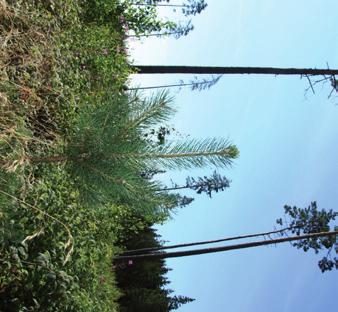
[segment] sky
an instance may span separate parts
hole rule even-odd
[[[313,201],[317,201],[318,207],[337,210],[338,198],[338,144],[338,97],[327,98],[331,90],[329,85],[317,84],[314,94],[305,91],[309,86],[306,80],[299,77],[235,75],[222,78],[217,84],[208,90],[199,92],[186,89],[173,91],[177,113],[169,123],[179,131],[179,138],[195,138],[226,137],[240,149],[240,156],[231,168],[217,171],[232,181],[230,188],[210,198],[187,191],[181,194],[195,197],[195,201],[188,207],[178,210],[171,220],[157,229],[163,240],[173,243],[190,242],[272,230],[278,217],[282,217],[284,204],[306,207]],[[195,28],[187,37],[160,39],[156,38],[130,42],[129,53],[135,64],[160,65],[257,66],[338,68],[338,29],[336,25],[338,2],[334,0],[287,0],[281,1],[265,0],[207,0],[208,8],[192,20]],[[261,311],[281,312],[302,311],[312,312],[329,311],[335,309],[338,292],[338,276],[336,271],[321,273],[317,265],[322,256],[303,252],[286,244],[280,245],[175,259],[169,259],[166,264],[173,269],[168,276],[175,293],[195,298],[194,302],[182,306],[178,311],[234,311],[238,312]],[[134,75],[130,84],[137,86],[158,85],[193,79],[192,75]],[[163,179],[184,183],[187,175],[195,177],[212,174],[214,167],[196,170],[166,173]],[[160,13],[176,19],[181,18],[170,11]]]

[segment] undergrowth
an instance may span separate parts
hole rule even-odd
[[[117,311],[118,290],[115,285],[112,267],[112,258],[117,249],[113,244],[121,232],[118,218],[128,212],[128,207],[115,204],[99,205],[93,209],[80,204],[76,182],[70,178],[63,165],[53,166],[25,165],[25,159],[31,155],[41,155],[62,150],[82,107],[100,105],[100,97],[107,92],[119,92],[129,73],[124,45],[122,27],[116,14],[111,24],[85,23],[86,15],[85,2],[76,0],[30,1],[10,1],[0,0],[0,160],[1,164],[0,185],[0,236],[0,311]]]

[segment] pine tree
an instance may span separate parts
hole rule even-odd
[[[272,234],[280,234],[279,238],[250,242],[220,247],[171,252],[162,252],[160,247],[155,253],[153,248],[149,249],[145,248],[141,250],[136,250],[128,251],[134,254],[129,255],[128,252],[121,256],[116,258],[116,261],[124,261],[132,259],[143,260],[164,259],[168,258],[181,257],[243,249],[289,242],[298,249],[302,249],[306,252],[312,248],[317,253],[321,250],[325,249],[328,251],[326,256],[321,259],[318,264],[322,272],[335,268],[338,269],[338,257],[332,258],[330,254],[333,248],[337,249],[338,226],[334,226],[334,230],[330,230],[330,224],[338,215],[338,213],[331,210],[327,211],[324,209],[318,210],[316,202],[312,202],[308,207],[304,208],[292,207],[287,205],[284,207],[286,216],[288,216],[290,220],[277,219],[277,223],[282,226],[285,222],[289,226],[285,229],[277,230],[268,234],[269,237]],[[262,233],[246,236],[229,238],[223,240],[231,240],[243,238],[261,236]],[[173,247],[185,247],[194,244],[181,244]],[[201,242],[194,245],[203,244],[209,242]],[[145,251],[145,254],[139,254],[140,251]]]
[[[163,253],[155,253],[135,255],[116,257],[115,259],[116,261],[139,260],[150,260],[159,259],[174,258],[190,256],[212,253],[251,248],[256,247],[271,245],[288,242],[301,241],[317,239],[323,238],[325,239],[333,237],[332,239],[338,235],[338,230],[334,231],[314,233],[301,235],[299,236],[285,237],[274,239],[259,241],[245,243],[220,247],[209,248],[192,250]],[[335,258],[333,263],[337,263],[337,259]]]
[[[200,91],[209,89],[213,86],[219,81],[222,76],[223,75],[216,75],[218,76],[213,76],[208,80],[206,79],[198,80],[196,76],[193,81],[192,79],[190,82],[186,83],[182,80],[180,80],[180,83],[176,84],[162,85],[143,87],[130,87],[132,88],[125,87],[124,90],[130,90],[128,91],[137,90],[142,90],[157,89],[178,88],[187,87],[191,87],[191,91],[196,91],[194,90]]]
[[[262,237],[265,238],[271,237],[273,235],[280,234],[291,231],[293,227],[288,227],[284,228],[278,229],[271,231],[258,233],[242,235],[239,236],[227,237],[214,240],[210,240],[179,244],[171,245],[165,245],[159,246],[155,248],[151,247],[139,249],[131,250],[124,251],[120,256],[124,256],[142,254],[171,249],[177,249],[177,248],[197,246],[217,243],[229,241],[240,240],[250,238]]]
[[[188,188],[196,191],[198,194],[205,193],[211,198],[212,192],[216,192],[223,191],[230,186],[230,182],[224,175],[223,177],[215,171],[210,177],[204,176],[196,179],[189,176],[186,179],[186,184],[181,186],[176,184],[172,187],[167,188],[167,187],[157,191],[167,191],[187,189]]]
[[[285,214],[289,220],[280,218],[276,222],[283,227],[284,223],[293,229],[289,232],[298,236],[304,234],[318,233],[319,232],[330,231],[330,222],[334,221],[338,214],[332,210],[326,211],[325,209],[319,210],[316,202],[312,202],[307,208],[301,208],[294,206],[285,205],[284,208]],[[291,244],[293,246],[306,252],[311,249],[317,253],[321,250],[324,249],[328,250],[327,254],[318,264],[322,272],[335,268],[338,269],[338,258],[330,256],[331,250],[335,247],[337,247],[336,242],[336,236],[325,236],[320,238],[315,237],[308,239],[302,239]],[[335,226],[334,231],[338,230]]]
[[[131,3],[131,5],[142,6],[149,6],[164,7],[173,8],[175,11],[177,8],[181,8],[182,12],[185,16],[200,14],[207,6],[207,3],[203,0],[187,0],[187,2],[182,4],[171,4],[170,5],[169,0],[148,0],[142,1],[138,0],[140,1],[135,1]]]
[[[177,309],[184,304],[191,302],[192,302],[196,299],[194,299],[184,296],[174,296],[170,298],[169,303],[168,311],[175,310]]]
[[[149,169],[145,170],[141,172],[140,173],[140,177],[141,177],[148,180],[152,179],[155,175],[162,173],[163,173],[167,172],[165,170],[155,169]]]
[[[65,145],[62,153],[55,155],[36,156],[32,155],[26,157],[22,163],[43,164],[65,164],[73,177],[77,181],[82,194],[86,197],[102,200],[108,196],[136,199],[140,203],[161,186],[154,181],[146,181],[140,176],[140,172],[153,168],[161,170],[172,169],[185,169],[208,166],[228,167],[238,155],[238,149],[226,139],[192,140],[164,145],[151,145],[144,138],[144,132],[154,125],[165,122],[175,111],[172,107],[172,99],[167,92],[161,92],[148,99],[144,99],[137,93],[129,95],[111,95],[98,107],[88,106],[81,111],[73,132],[69,140]],[[155,202],[159,196],[153,196]]]
[[[177,9],[180,9],[182,14],[187,17],[193,15],[199,14],[208,6],[204,0],[187,0],[187,2],[182,4],[170,4],[168,0],[165,1],[161,0],[148,0],[144,1],[138,0],[140,1],[133,1],[129,3],[130,6],[141,7],[140,11],[146,13],[149,9],[154,15],[154,11],[157,7],[168,8],[172,8],[175,13]],[[150,31],[146,31],[142,33],[138,32],[134,34],[128,35],[127,38],[157,37],[161,37],[172,36],[177,39],[183,36],[187,36],[194,28],[190,19],[187,23],[183,24],[179,22],[167,22],[160,24],[153,21],[154,25],[150,29]],[[149,19],[148,19],[146,23],[151,24]],[[154,33],[155,30],[159,31]]]
[[[176,39],[178,39],[183,36],[187,36],[194,28],[194,27],[191,23],[191,21],[186,22],[185,24],[179,23],[176,24],[174,29],[170,28],[165,30],[161,32],[154,33],[127,35],[126,38],[143,38],[143,37],[147,38],[152,37],[156,37],[158,38],[172,36]]]
[[[194,300],[185,296],[172,296],[173,291],[165,288],[169,283],[166,273],[171,269],[167,268],[164,260],[159,259],[151,262],[139,261],[133,261],[124,266],[116,265],[116,275],[119,288],[123,291],[123,296],[118,300],[122,311],[126,311],[165,312],[177,309],[182,305],[190,302]],[[160,237],[152,227],[145,227],[140,233],[128,236],[124,243],[125,248],[137,248],[145,246],[151,246],[156,247],[160,246]]]

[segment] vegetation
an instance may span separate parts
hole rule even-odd
[[[181,305],[193,301],[193,299],[182,296],[171,296],[172,290],[164,288],[169,282],[165,275],[169,270],[165,265],[165,261],[160,259],[151,262],[137,261],[129,261],[124,264],[116,264],[117,283],[124,295],[120,299],[121,311],[146,311],[163,312],[177,309]],[[145,227],[139,234],[128,238],[128,240],[122,243],[129,249],[145,246],[152,246],[155,248],[161,246],[160,238],[151,227]]]
[[[185,189],[190,189],[195,190],[197,194],[205,193],[211,198],[212,192],[216,192],[223,191],[230,186],[230,182],[224,175],[223,177],[215,171],[214,171],[213,175],[209,177],[205,176],[197,179],[187,176],[185,185],[179,185],[175,184],[171,187],[167,187],[161,190],[162,191],[176,190]]]
[[[128,63],[128,51],[125,40],[130,35],[138,37],[162,34],[185,35],[192,29],[189,22],[186,26],[159,18],[156,9],[162,1],[137,2],[113,0],[0,0],[0,231],[0,311],[80,311],[169,311],[194,300],[188,297],[172,295],[172,290],[166,288],[169,281],[165,275],[169,270],[162,259],[151,262],[113,262],[124,250],[150,248],[159,251],[161,243],[152,226],[166,221],[177,208],[187,206],[193,199],[170,191],[188,188],[209,195],[229,187],[229,180],[216,173],[210,178],[188,178],[184,186],[167,187],[153,177],[166,170],[205,167],[228,168],[239,154],[235,145],[224,139],[187,140],[169,143],[164,140],[168,133],[163,124],[175,112],[172,99],[167,92],[161,92],[147,98],[137,91],[127,93],[128,77],[138,69]],[[205,1],[188,1],[179,6],[185,16],[199,14],[206,6]],[[195,82],[193,89],[205,89],[217,82],[217,78],[211,81]],[[333,264],[327,259],[322,267],[331,268]],[[158,142],[151,139],[149,133],[157,135]],[[303,248],[318,246],[298,245]],[[154,127],[161,127],[157,134]]]
[[[206,79],[198,80],[196,76],[195,75],[194,80],[190,80],[190,82],[186,83],[182,80],[179,81],[179,83],[167,85],[145,86],[126,88],[124,89],[129,90],[139,90],[160,89],[179,88],[179,90],[184,87],[189,87],[193,91],[200,91],[209,89],[213,86],[219,81],[222,76],[223,75],[219,75],[217,76],[213,76],[208,80]]]
[[[178,24],[158,19],[155,8],[138,8],[124,1],[97,0],[87,1],[1,1],[0,6],[0,94],[1,106],[0,167],[0,232],[0,311],[109,311],[129,309],[125,298],[134,298],[149,295],[148,303],[154,306],[154,311],[164,311],[175,309],[193,299],[182,296],[170,296],[171,291],[164,288],[167,283],[164,262],[160,263],[150,280],[163,280],[154,288],[134,290],[124,288],[119,279],[120,291],[115,284],[115,271],[112,265],[113,258],[133,240],[147,236],[151,225],[164,222],[176,207],[182,207],[192,202],[190,198],[166,191],[159,193],[155,190],[166,187],[156,180],[144,177],[141,173],[156,170],[210,166],[228,167],[238,155],[238,149],[225,139],[194,140],[169,144],[155,144],[145,136],[153,127],[167,120],[174,112],[171,98],[166,91],[145,99],[140,93],[127,93],[123,90],[132,69],[128,63],[125,41],[127,30],[139,35],[165,30],[175,30]],[[161,300],[161,310],[152,301]],[[155,236],[149,240],[157,245]],[[149,312],[149,305],[142,307]]]
[[[181,13],[186,17],[193,15],[199,14],[207,7],[207,3],[203,0],[189,0],[185,3],[179,4],[169,4],[170,0],[140,0],[138,1],[130,1],[129,3],[131,7],[137,7],[145,14],[156,12],[156,9],[160,7],[163,8],[172,8],[174,12],[177,12],[177,9],[180,9]],[[142,34],[138,33],[128,35],[129,38],[134,37],[140,38],[143,37],[153,37],[155,36],[159,38],[162,37],[172,36],[177,39],[183,36],[187,36],[194,28],[190,19],[186,24],[184,24],[173,22],[166,22],[161,24],[161,27],[155,27],[149,31]],[[151,31],[156,31],[152,34]]]
[[[0,21],[1,55],[0,59],[1,131],[0,145],[1,153],[1,180],[0,184],[1,218],[0,229],[1,233],[0,286],[0,311],[111,311],[117,309],[116,301],[120,294],[115,285],[114,273],[111,269],[111,260],[117,248],[112,245],[119,233],[114,219],[118,224],[119,215],[128,214],[127,208],[116,204],[102,205],[89,209],[79,203],[79,187],[64,166],[39,165],[28,161],[33,156],[37,157],[62,150],[74,130],[73,125],[82,109],[88,105],[99,106],[108,86],[117,91],[125,81],[129,72],[124,49],[122,26],[116,18],[113,25],[85,24],[86,10],[81,1],[0,1]],[[113,78],[109,72],[117,72]]]

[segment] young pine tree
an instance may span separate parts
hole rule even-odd
[[[167,92],[161,92],[148,99],[144,99],[137,93],[130,95],[109,95],[104,102],[97,106],[88,106],[81,111],[73,132],[60,155],[27,156],[25,161],[35,164],[55,164],[64,163],[78,184],[83,196],[99,200],[103,200],[108,197],[130,198],[139,202],[148,200],[151,193],[161,187],[156,181],[147,181],[140,176],[140,172],[155,168],[160,170],[173,169],[186,169],[198,167],[211,166],[222,168],[230,166],[239,153],[237,148],[225,139],[190,140],[181,142],[154,146],[144,139],[144,132],[154,126],[167,120],[175,111],[172,106],[172,101]]]

